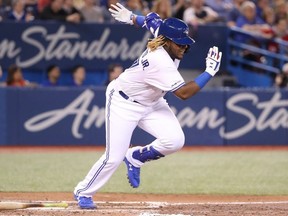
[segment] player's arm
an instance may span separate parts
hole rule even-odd
[[[150,13],[145,16],[142,16],[134,14],[129,10],[119,3],[116,3],[116,5],[112,4],[111,5],[109,9],[109,10],[111,14],[115,19],[116,20],[123,23],[131,25],[134,25],[138,27],[146,27],[155,37],[154,33],[159,26],[162,21],[162,20],[158,14],[153,12]]]
[[[174,92],[175,95],[180,98],[184,100],[185,100],[191,97],[201,90],[214,75],[219,71],[221,59],[222,57],[222,52],[218,52],[218,47],[213,46],[215,47],[211,48],[210,47],[208,54],[206,58],[206,67],[205,71],[201,74],[193,81],[191,81],[187,83],[175,91]]]

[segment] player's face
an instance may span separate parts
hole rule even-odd
[[[169,54],[172,59],[177,59],[181,60],[182,59],[184,55],[186,50],[189,47],[186,45],[179,45],[175,43],[174,42],[169,40],[169,42],[167,44],[166,50]]]

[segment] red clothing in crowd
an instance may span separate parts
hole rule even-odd
[[[9,85],[9,86],[20,87],[25,87],[26,85],[26,81],[24,80],[19,80],[21,81],[16,81],[10,84]]]
[[[49,5],[51,1],[52,0],[38,0],[38,12],[41,13],[45,7]]]

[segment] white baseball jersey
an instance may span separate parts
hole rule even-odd
[[[125,94],[137,101],[141,104],[150,106],[156,102],[162,97],[169,91],[173,92],[185,84],[183,78],[179,72],[178,68],[180,61],[177,59],[173,61],[169,55],[163,47],[159,47],[153,51],[147,50],[135,61],[131,67],[127,69],[120,75],[116,81],[116,85],[118,86],[118,90],[122,90]]]

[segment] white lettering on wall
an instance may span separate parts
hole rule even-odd
[[[47,29],[42,26],[32,26],[27,28],[20,37],[24,44],[27,44],[31,49],[35,50],[35,54],[32,56],[28,56],[17,46],[15,41],[6,39],[0,41],[0,58],[6,57],[10,59],[16,59],[16,64],[23,68],[31,67],[43,60],[48,61],[53,59],[57,60],[68,59],[74,59],[77,57],[88,60],[97,59],[101,59],[103,60],[120,58],[122,60],[135,60],[136,57],[141,55],[146,46],[147,41],[150,36],[150,32],[146,32],[141,40],[129,45],[126,38],[122,38],[118,43],[108,39],[111,33],[110,28],[105,28],[101,35],[97,40],[89,41],[81,40],[80,35],[76,32],[67,32],[66,27],[62,24],[55,33],[48,34]]]
[[[21,51],[21,49],[16,47],[16,43],[14,41],[10,41],[7,39],[5,39],[0,42],[0,59],[4,58],[4,56],[7,56],[9,58],[13,58],[18,55]]]
[[[276,92],[270,100],[260,102],[258,96],[252,93],[240,93],[236,94],[227,100],[226,105],[227,110],[231,111],[238,117],[234,120],[240,119],[244,120],[244,124],[239,126],[231,131],[226,131],[225,125],[227,120],[217,109],[206,107],[204,107],[197,112],[188,107],[178,110],[174,107],[171,107],[178,119],[181,126],[190,128],[195,127],[199,130],[207,127],[212,130],[219,130],[219,134],[222,138],[231,139],[236,139],[254,130],[261,131],[267,129],[276,130],[279,128],[288,128],[288,100],[281,99],[281,92]],[[38,132],[53,126],[67,117],[72,115],[74,118],[71,130],[72,133],[75,138],[83,138],[79,131],[82,124],[84,129],[89,130],[94,126],[98,128],[102,127],[105,123],[105,108],[103,107],[93,106],[91,110],[88,109],[91,104],[94,97],[94,92],[88,89],[63,109],[57,109],[38,114],[25,122],[24,127],[31,132]],[[241,102],[248,102],[252,106],[258,110],[260,114],[254,113],[247,108],[243,107],[239,104]]]
[[[64,108],[45,112],[37,115],[26,121],[24,125],[25,129],[31,132],[38,132],[46,129],[56,124],[61,121],[65,118],[71,115],[75,116],[72,126],[72,133],[75,138],[82,138],[82,134],[80,134],[79,129],[83,119],[87,116],[86,120],[84,123],[84,129],[90,129],[94,122],[96,127],[101,127],[105,122],[104,114],[105,112],[105,108],[99,108],[96,106],[93,107],[91,113],[88,108],[95,94],[90,90],[85,90],[82,94],[67,106]]]

